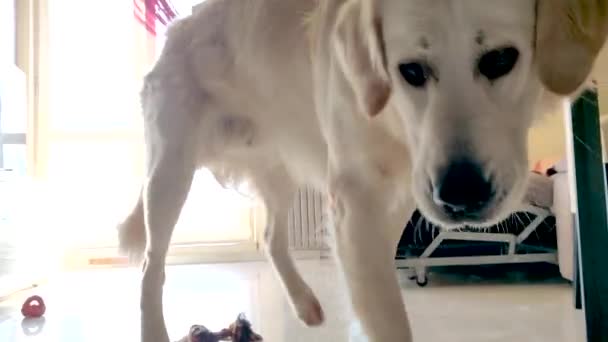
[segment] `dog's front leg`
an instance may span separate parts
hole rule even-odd
[[[408,216],[411,212],[410,203],[399,204],[395,191],[382,181],[371,181],[370,179],[354,175],[351,171],[333,176],[330,183],[331,209],[335,226],[336,251],[350,292],[352,306],[371,342],[412,342],[410,326],[398,283],[394,262],[396,241],[394,232],[404,227]]]

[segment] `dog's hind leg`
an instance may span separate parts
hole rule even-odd
[[[189,191],[196,168],[198,142],[197,133],[200,126],[200,110],[204,107],[203,96],[194,85],[187,80],[183,73],[171,74],[167,73],[159,76],[148,77],[142,94],[145,120],[145,133],[147,158],[147,177],[144,184],[142,200],[147,237],[141,292],[141,342],[170,342],[164,321],[162,301],[165,261],[173,230]]]
[[[267,224],[265,232],[265,244],[266,252],[275,270],[283,285],[290,302],[297,316],[308,326],[316,326],[322,324],[324,320],[324,314],[320,303],[311,289],[299,273],[289,252],[288,245],[288,212],[292,205],[297,187],[282,166],[278,167],[262,176],[254,175],[254,182],[256,187],[266,206],[267,218]]]

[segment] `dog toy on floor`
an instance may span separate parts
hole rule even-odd
[[[191,327],[188,335],[177,342],[216,342],[220,341],[243,342],[256,342],[263,341],[263,338],[252,330],[250,322],[245,318],[244,314],[240,314],[235,322],[231,324],[228,328],[216,333],[211,332],[205,326],[199,325],[194,325]]]
[[[45,304],[43,300],[40,296],[32,296],[27,298],[21,308],[21,313],[27,318],[38,318],[44,315],[46,308]]]

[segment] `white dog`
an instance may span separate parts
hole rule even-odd
[[[321,305],[294,265],[287,247],[287,214],[297,187],[310,185],[327,194],[335,235],[335,251],[345,278],[353,307],[371,342],[401,342],[413,340],[394,268],[394,251],[403,227],[416,205],[428,217],[444,226],[489,224],[505,217],[522,197],[527,175],[527,132],[536,116],[546,110],[546,105],[576,93],[587,78],[607,35],[608,0],[207,0],[196,14],[175,23],[169,30],[166,46],[157,64],[147,76],[142,94],[147,148],[147,176],[138,205],[120,228],[121,247],[129,253],[145,255],[141,302],[143,342],[169,342],[163,316],[162,299],[165,259],[173,230],[197,168],[207,167],[222,181],[248,179],[266,205],[268,219],[266,237],[267,251],[297,315],[309,326],[322,324],[324,317]]]

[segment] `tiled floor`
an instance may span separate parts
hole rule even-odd
[[[235,319],[238,312],[245,312],[257,330],[270,342],[324,342],[361,341],[357,324],[349,314],[335,267],[328,261],[307,261],[301,263],[301,268],[323,304],[327,315],[327,322],[322,328],[306,329],[294,318],[268,265],[264,263],[198,266],[177,266],[168,268],[165,291],[166,315],[170,334],[174,340],[181,338],[192,324],[203,324],[214,329],[220,329]],[[558,281],[537,281],[532,283],[488,281],[451,274],[432,277],[427,288],[419,288],[400,273],[403,291],[412,321],[416,341],[429,342],[442,341],[495,342],[529,341],[572,342],[583,341],[582,315],[573,310],[570,286]],[[139,332],[138,291],[140,273],[137,268],[98,270],[65,274],[54,279],[35,291],[44,297],[48,308],[43,322],[22,321],[19,311],[21,298],[0,304],[0,342],[36,341],[79,342],[138,341]]]

